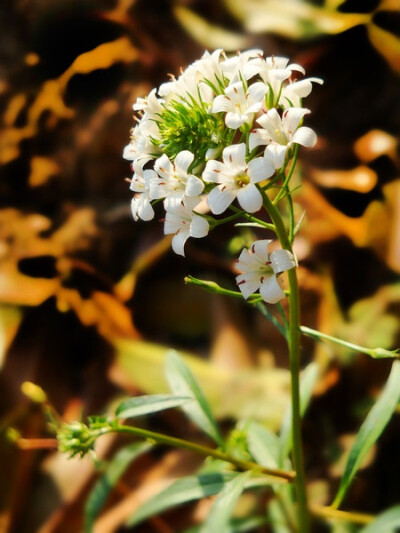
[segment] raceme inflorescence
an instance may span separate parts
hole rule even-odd
[[[184,255],[184,246],[189,237],[201,238],[206,236],[212,228],[239,215],[253,215],[263,207],[266,191],[283,178],[289,161],[293,159],[297,145],[312,147],[316,142],[316,133],[310,128],[301,124],[310,111],[302,106],[302,99],[310,94],[313,82],[322,83],[319,78],[304,78],[305,69],[283,57],[264,57],[262,50],[251,50],[228,57],[221,49],[206,53],[175,78],[155,89],[145,98],[139,98],[133,106],[137,122],[131,133],[131,140],[124,150],[124,157],[132,162],[133,175],[129,185],[134,193],[131,204],[133,219],[148,221],[155,217],[153,205],[162,200],[165,211],[164,233],[173,235],[172,248],[177,254]],[[276,250],[269,253],[270,240],[259,240],[241,254],[237,266],[242,273],[237,279],[238,286],[245,298],[258,288],[263,301],[274,303],[284,296],[276,277],[280,273],[295,266],[295,260],[290,250]],[[228,210],[231,217],[217,218]]]

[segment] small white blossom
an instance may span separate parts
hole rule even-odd
[[[155,118],[162,112],[163,108],[163,100],[157,98],[156,93],[156,89],[153,89],[146,98],[138,98],[133,106],[133,110],[138,111],[143,111],[145,114],[143,118],[146,119],[151,120]]]
[[[152,169],[143,170],[144,161],[136,161],[133,164],[134,173],[130,183],[130,188],[135,194],[131,201],[131,208],[133,217],[136,222],[139,218],[145,221],[153,220],[154,216],[154,211],[151,205],[151,199],[150,194],[151,182],[157,178],[156,174]]]
[[[211,210],[215,214],[220,214],[225,211],[230,204],[237,198],[239,203],[244,210],[251,213],[259,210],[262,205],[262,196],[255,184],[271,177],[275,170],[271,161],[265,157],[255,158],[247,163],[245,159],[246,151],[246,145],[242,143],[238,145],[233,145],[225,148],[222,155],[223,161],[211,160],[207,162],[203,175],[203,181],[219,184],[209,192],[207,200]]]
[[[287,84],[282,90],[280,100],[279,99],[280,104],[286,107],[290,106],[299,107],[301,106],[301,99],[308,96],[312,90],[312,83],[317,83],[321,85],[323,84],[323,80],[319,78],[312,77],[296,81],[292,83]]]
[[[209,225],[207,220],[203,217],[193,212],[195,208],[201,201],[201,197],[186,197],[183,202],[167,208],[164,227],[164,234],[174,234],[172,241],[172,249],[176,254],[184,256],[184,245],[189,237],[201,238],[206,236],[209,231]]]
[[[181,202],[184,196],[198,196],[203,192],[204,184],[201,179],[192,174],[188,174],[188,169],[193,161],[195,155],[187,150],[178,153],[173,163],[164,153],[160,158],[155,161],[154,168],[159,177],[151,181],[150,194],[153,199],[165,198],[165,207],[176,204]]]
[[[277,278],[277,274],[288,270],[296,266],[295,260],[292,254],[286,250],[279,249],[269,253],[268,249],[272,240],[260,240],[253,243],[250,249],[246,249],[242,250],[237,263],[237,269],[242,272],[236,278],[237,284],[245,299],[258,290],[264,301],[268,303],[276,303],[285,296]]]
[[[294,143],[300,144],[306,147],[311,147],[315,145],[316,141],[316,134],[310,127],[298,127],[304,115],[311,112],[307,109],[293,107],[285,110],[281,118],[278,112],[275,108],[271,109],[256,120],[263,127],[254,130],[250,135],[249,144],[250,150],[260,145],[267,145],[274,143],[288,148]]]
[[[251,123],[254,114],[262,109],[264,96],[268,89],[263,83],[254,83],[245,91],[244,87],[242,82],[237,82],[225,88],[225,94],[217,96],[214,100],[212,107],[212,113],[226,112],[225,121],[228,128],[237,129],[245,123]]]

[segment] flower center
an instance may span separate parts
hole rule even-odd
[[[164,110],[156,121],[158,125],[160,137],[159,139],[152,139],[153,144],[161,148],[167,155],[170,159],[174,159],[178,153],[184,150],[188,150],[195,155],[195,162],[199,162],[204,161],[207,150],[215,148],[219,145],[220,133],[223,129],[224,125],[221,117],[209,114],[206,109],[196,104],[190,104],[173,101]]]
[[[248,175],[245,173],[243,172],[238,174],[234,177],[235,183],[236,185],[241,188],[244,187],[250,183],[250,179]]]

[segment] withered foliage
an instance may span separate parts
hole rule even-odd
[[[303,296],[303,323],[360,344],[394,346],[399,343],[400,201],[400,81],[399,9],[395,1],[295,2],[304,11],[285,11],[284,2],[227,1],[95,0],[3,0],[0,9],[0,174],[0,473],[0,531],[69,533],[81,531],[83,505],[96,474],[89,462],[67,461],[54,450],[34,449],[38,438],[53,438],[38,407],[23,397],[20,386],[27,380],[40,384],[64,421],[107,411],[112,401],[126,394],[162,392],[163,344],[198,353],[213,407],[220,418],[256,417],[276,429],[288,400],[288,378],[285,348],[278,335],[255,311],[184,286],[183,276],[190,273],[233,287],[232,263],[244,239],[218,229],[205,240],[188,244],[187,261],[172,255],[158,219],[149,224],[133,223],[130,213],[129,164],[120,157],[132,124],[132,102],[201,55],[205,47],[261,47],[267,54],[285,55],[305,66],[308,75],[324,78],[324,87],[316,87],[307,102],[320,141],[313,151],[301,151],[297,215],[307,212],[296,244],[301,266],[299,273]],[[304,340],[304,362],[316,358],[324,369],[304,428],[310,480],[328,479],[336,487],[343,436],[352,434],[387,374],[388,364]],[[115,490],[95,530],[100,533],[116,531],[138,504],[179,475],[194,471],[198,459],[183,453],[167,451],[146,457]],[[400,422],[395,417],[367,470],[361,473],[347,504],[372,513],[399,500],[399,485],[389,477],[400,461],[394,438]],[[149,523],[142,531],[173,532],[200,519],[207,509],[201,506]],[[147,425],[188,438],[201,439],[176,412],[146,420]],[[104,458],[121,444],[110,438],[97,453]],[[273,28],[267,15],[272,8],[283,24]],[[10,427],[17,428],[23,438],[10,438]],[[264,19],[257,17],[256,4],[264,6]],[[235,403],[229,399],[231,382],[235,384]],[[384,461],[391,454],[391,467]]]

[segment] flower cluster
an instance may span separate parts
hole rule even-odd
[[[261,50],[250,50],[228,58],[221,49],[206,54],[175,78],[151,91],[147,98],[139,98],[132,108],[137,112],[136,125],[131,132],[131,141],[124,149],[124,157],[132,162],[131,189],[134,193],[131,205],[134,219],[150,220],[155,216],[153,204],[162,200],[166,214],[165,218],[164,233],[173,235],[172,246],[176,253],[183,255],[185,242],[190,237],[205,237],[216,220],[206,212],[221,215],[236,201],[245,213],[256,213],[263,205],[263,193],[276,176],[281,175],[292,156],[294,144],[313,147],[316,141],[315,131],[301,124],[309,110],[302,107],[302,99],[310,94],[313,82],[322,83],[319,78],[296,78],[305,74],[304,69],[282,57],[264,57]]]

